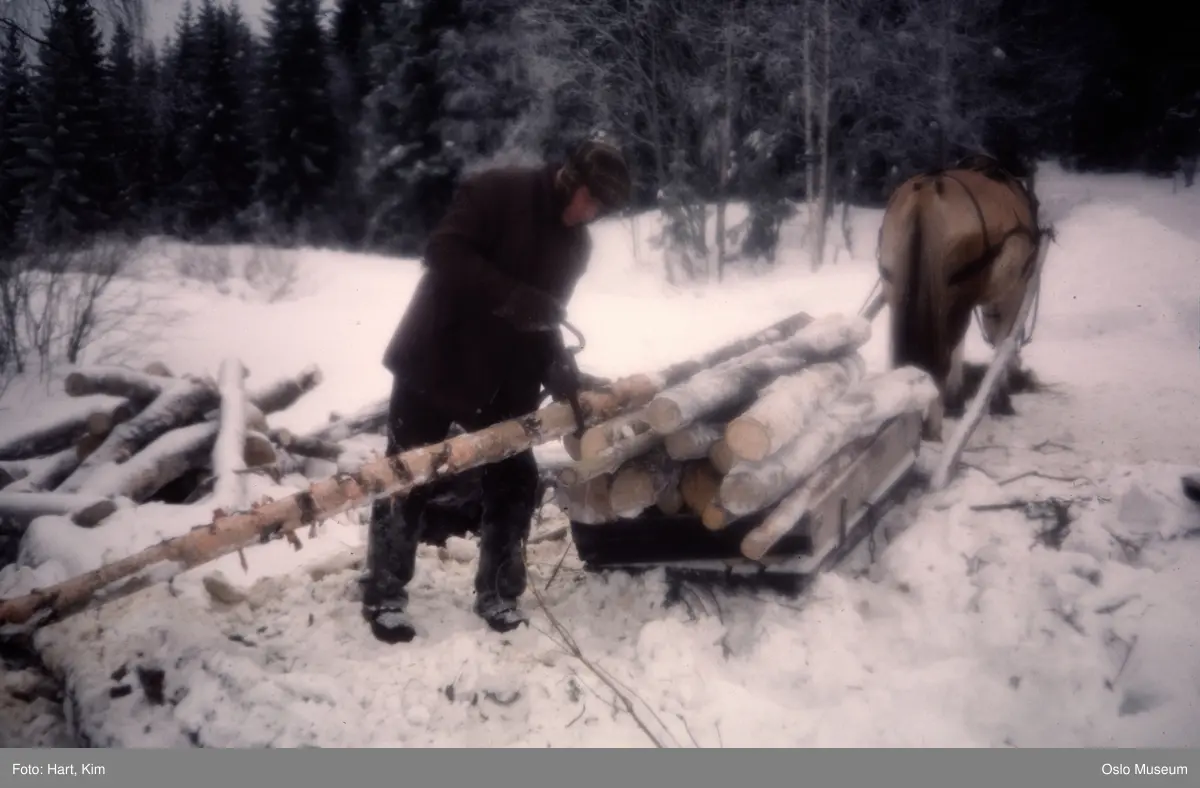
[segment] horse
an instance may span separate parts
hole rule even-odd
[[[1029,286],[1043,234],[1051,231],[1038,227],[1038,200],[1025,184],[984,153],[962,159],[949,168],[924,171],[901,183],[889,198],[879,232],[877,258],[884,299],[889,308],[891,328],[890,354],[892,367],[913,365],[931,374],[941,395],[929,412],[925,428],[926,440],[941,441],[943,417],[961,417],[965,405],[963,348],[972,313],[979,308],[982,334],[993,348],[1019,327],[1013,325]],[[1011,400],[1013,377],[1020,369],[1019,353],[1013,355],[988,406],[991,414],[1002,416],[1016,415]]]

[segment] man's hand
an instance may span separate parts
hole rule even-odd
[[[586,428],[585,417],[579,399],[579,395],[582,388],[584,375],[579,370],[573,355],[564,349],[554,358],[545,372],[543,384],[547,392],[556,400],[566,400],[571,407],[576,421],[575,437],[581,437]]]
[[[557,330],[565,316],[565,310],[552,297],[534,288],[524,285],[517,285],[503,304],[494,313],[504,319],[520,331],[527,332]]]

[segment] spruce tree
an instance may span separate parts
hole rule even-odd
[[[18,135],[18,128],[29,121],[32,108],[30,79],[21,40],[15,27],[9,27],[5,38],[3,51],[0,55],[0,258],[14,250],[16,243],[16,235],[23,204],[23,194],[27,179],[24,174],[26,170],[27,151],[24,142]]]
[[[18,136],[30,152],[25,174],[29,177],[21,220],[21,233],[29,240],[50,243],[77,243],[107,228],[116,183],[106,113],[106,81],[103,45],[95,14],[87,0],[58,0],[51,10],[39,47],[32,92],[33,110],[28,121],[18,129]]]
[[[261,115],[261,162],[257,187],[258,200],[272,229],[312,240],[328,232],[327,218],[337,172],[337,127],[330,96],[331,77],[324,34],[320,22],[320,0],[271,0],[266,10],[266,37],[261,56],[262,64],[259,103]]]

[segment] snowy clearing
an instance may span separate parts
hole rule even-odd
[[[651,746],[651,735],[667,746],[1200,746],[1200,539],[1200,507],[1182,498],[1178,475],[1200,465],[1200,229],[1200,191],[1171,194],[1170,183],[1129,176],[1077,176],[1046,166],[1039,172],[1038,191],[1059,235],[1047,258],[1034,341],[1022,356],[1051,391],[1014,397],[1017,418],[984,421],[963,457],[968,466],[943,493],[907,502],[885,520],[874,552],[869,545],[800,601],[693,590],[667,608],[662,574],[585,576],[564,541],[546,540],[530,548],[531,578],[547,604],[526,595],[534,626],[500,637],[471,614],[474,541],[422,550],[412,598],[420,633],[412,645],[386,646],[374,641],[359,614],[355,562],[366,534],[357,512],[328,521],[300,552],[281,541],[247,550],[248,572],[233,555],[41,632],[36,644],[48,667],[63,679],[75,735],[96,746],[437,746]],[[147,241],[139,283],[171,311],[137,361],[161,360],[178,374],[216,375],[226,356],[241,358],[255,387],[315,363],[326,380],[275,422],[301,431],[385,397],[390,382],[378,359],[416,283],[417,262],[321,251],[205,250]],[[856,312],[872,288],[878,211],[853,211],[855,249],[814,275],[803,269],[797,223],[786,226],[780,271],[677,291],[663,283],[649,219],[639,218],[636,246],[626,222],[597,227],[594,260],[569,312],[589,341],[580,363],[589,371],[613,376],[657,368],[803,309],[815,315]],[[0,598],[59,581],[208,521],[212,508],[150,505],[123,509],[91,531],[54,516],[36,519],[22,543],[20,565],[0,569]],[[31,670],[5,673],[0,744],[61,744],[69,734]],[[226,254],[243,267],[248,256],[269,255],[287,288],[253,288],[243,280],[179,282],[179,255]],[[58,380],[17,382],[0,403],[0,439],[70,401]],[[611,674],[622,698],[558,643],[550,616],[568,630],[588,662]],[[869,371],[884,369],[887,320],[879,318],[862,353]],[[999,506],[1048,496],[1077,499],[1065,516]],[[248,499],[293,489],[248,476]],[[988,350],[973,328],[966,355],[984,361]],[[203,582],[216,571],[227,580],[223,602]],[[535,535],[564,524],[552,504]],[[925,444],[920,464],[932,468],[939,447]],[[626,698],[650,735],[623,709]]]

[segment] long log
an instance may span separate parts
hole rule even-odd
[[[832,404],[802,436],[763,462],[755,463],[739,461],[723,479],[720,494],[721,507],[735,516],[743,516],[775,504],[832,457],[840,448],[857,439],[877,432],[884,423],[906,412],[917,411],[924,413],[938,395],[936,385],[927,373],[915,367],[903,367],[866,378],[849,390],[846,395]]]
[[[767,386],[759,398],[740,415],[729,422],[723,439],[736,459],[754,462],[761,461],[798,437],[822,410],[865,376],[867,365],[860,354],[853,353],[836,360],[814,364],[795,374],[781,377]]]
[[[107,395],[93,395],[75,402],[63,403],[65,412],[23,422],[20,429],[0,438],[0,460],[20,460],[51,455],[74,445],[87,431],[88,420],[93,414],[100,413],[110,414],[125,402],[122,398]]]
[[[655,431],[663,436],[675,432],[719,409],[741,400],[750,400],[773,379],[798,370],[812,363],[852,352],[867,342],[871,334],[870,323],[859,317],[835,315],[814,321],[789,338],[775,344],[763,346],[740,357],[697,373],[690,379],[659,394],[647,408],[647,420]]]
[[[218,378],[218,389],[220,397],[220,413],[217,430],[212,449],[212,468],[215,479],[213,493],[215,506],[229,510],[240,510],[245,504],[246,493],[245,478],[241,472],[246,468],[245,458],[247,423],[247,399],[244,387],[245,368],[237,358],[226,358],[220,364]]]
[[[70,397],[80,397],[97,394],[102,394],[126,399],[140,408],[146,406],[175,383],[171,379],[158,375],[115,366],[91,366],[77,369],[68,374],[64,381],[64,390]]]
[[[670,458],[660,447],[622,466],[613,476],[609,495],[613,511],[620,517],[632,518],[654,505],[659,496],[665,489],[678,485],[681,469],[680,464]]]
[[[975,397],[970,404],[949,443],[945,444],[942,454],[931,478],[930,489],[936,491],[943,489],[949,482],[951,472],[961,456],[967,442],[981,421],[1002,373],[1007,368],[1018,351],[1028,317],[1040,289],[1041,275],[1050,241],[1049,236],[1043,236],[1038,249],[1035,265],[1022,303],[1013,323],[1013,329],[1009,336],[997,347],[993,359],[980,384]],[[940,421],[941,410],[939,406],[934,438],[940,439],[941,426]]]
[[[216,388],[205,383],[189,381],[181,381],[174,384],[135,417],[115,427],[101,446],[87,456],[76,470],[59,487],[60,492],[76,492],[81,490],[86,479],[100,467],[110,463],[122,463],[160,436],[172,430],[198,421],[203,413],[219,404],[219,396]]]
[[[720,423],[704,422],[697,422],[668,435],[664,438],[664,447],[670,457],[679,461],[693,460],[707,457],[712,446],[721,439],[725,431],[725,425]]]
[[[164,562],[172,562],[157,578],[168,576],[237,551],[256,540],[281,536],[385,496],[402,495],[415,488],[485,464],[494,463],[576,430],[576,421],[570,405],[557,402],[524,417],[498,423],[480,431],[363,464],[362,468],[314,483],[306,490],[248,511],[215,517],[212,523],[46,589],[0,603],[0,623],[24,623],[39,614],[39,624],[78,609],[104,588]],[[639,375],[618,380],[604,392],[584,392],[580,398],[587,422],[593,424],[648,402],[658,390],[653,376]],[[136,581],[113,593],[130,593],[140,585]]]
[[[64,515],[69,516],[75,524],[85,527],[94,526],[117,510],[117,504],[106,498],[87,495],[64,494],[52,492],[14,492],[2,491],[0,495],[0,515],[15,519],[18,523],[25,524],[41,516]]]
[[[294,376],[280,380],[261,390],[251,393],[247,399],[266,415],[287,409],[302,397],[323,382],[323,374],[317,366],[308,366]]]

